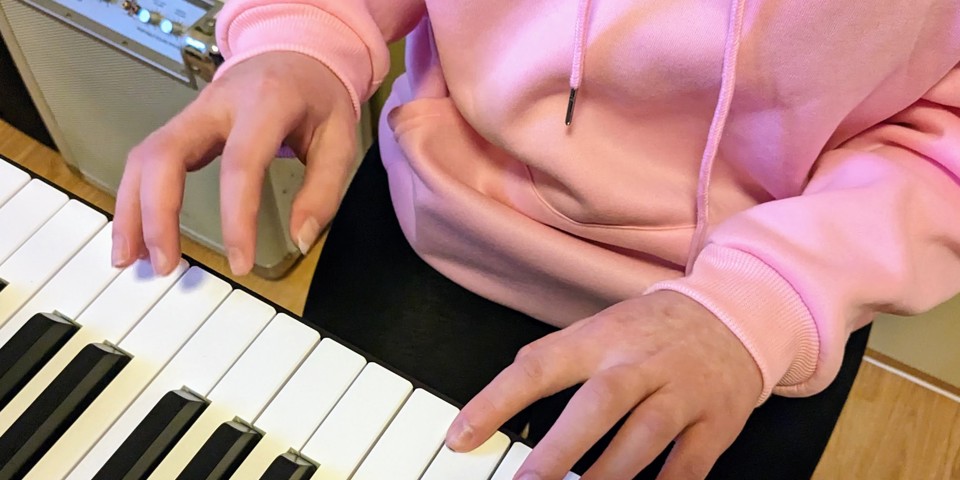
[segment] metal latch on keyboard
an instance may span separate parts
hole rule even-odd
[[[191,74],[207,82],[211,82],[218,67],[223,63],[224,59],[215,41],[216,16],[219,10],[213,9],[187,30],[182,37],[181,51],[184,62]]]

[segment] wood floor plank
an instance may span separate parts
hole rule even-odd
[[[934,479],[939,480],[960,479],[960,403],[943,396],[869,363],[864,363],[836,429],[814,478],[818,480],[843,479]]]

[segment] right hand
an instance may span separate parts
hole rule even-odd
[[[305,164],[305,180],[293,203],[290,224],[290,236],[305,254],[335,214],[354,167],[357,117],[350,97],[342,82],[321,62],[294,52],[270,52],[240,62],[203,89],[195,101],[130,151],[118,192],[113,228],[113,265],[123,268],[139,258],[149,258],[157,274],[166,275],[174,269],[180,258],[179,214],[182,204],[186,173],[201,168],[221,154],[220,196],[223,239],[233,274],[244,275],[253,268],[257,218],[265,172],[282,144],[290,147]]]

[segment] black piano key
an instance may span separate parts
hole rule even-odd
[[[2,292],[4,288],[8,285],[8,282],[7,282],[2,279],[0,279],[0,292]]]
[[[309,480],[317,470],[317,466],[303,457],[292,452],[288,452],[277,457],[271,464],[266,471],[260,478],[260,480]]]
[[[84,347],[64,369],[0,438],[0,480],[7,480],[24,476],[79,416],[88,405],[98,396],[129,361],[130,357],[112,346],[101,344],[92,344]]]
[[[207,403],[200,397],[186,390],[183,389],[166,393],[124,441],[117,450],[97,473],[93,480],[133,480],[146,479],[160,463],[207,407]]]
[[[4,408],[16,395],[74,334],[79,326],[55,313],[38,313],[22,326],[0,349],[0,409]]]
[[[229,421],[219,426],[179,475],[176,480],[210,480],[227,479],[235,472],[260,440],[261,434],[254,429],[238,421]]]

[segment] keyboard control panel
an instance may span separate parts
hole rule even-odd
[[[219,51],[214,42],[215,17],[222,5],[214,0],[21,0],[21,1],[106,43],[196,88],[197,77],[208,81],[219,62]]]

